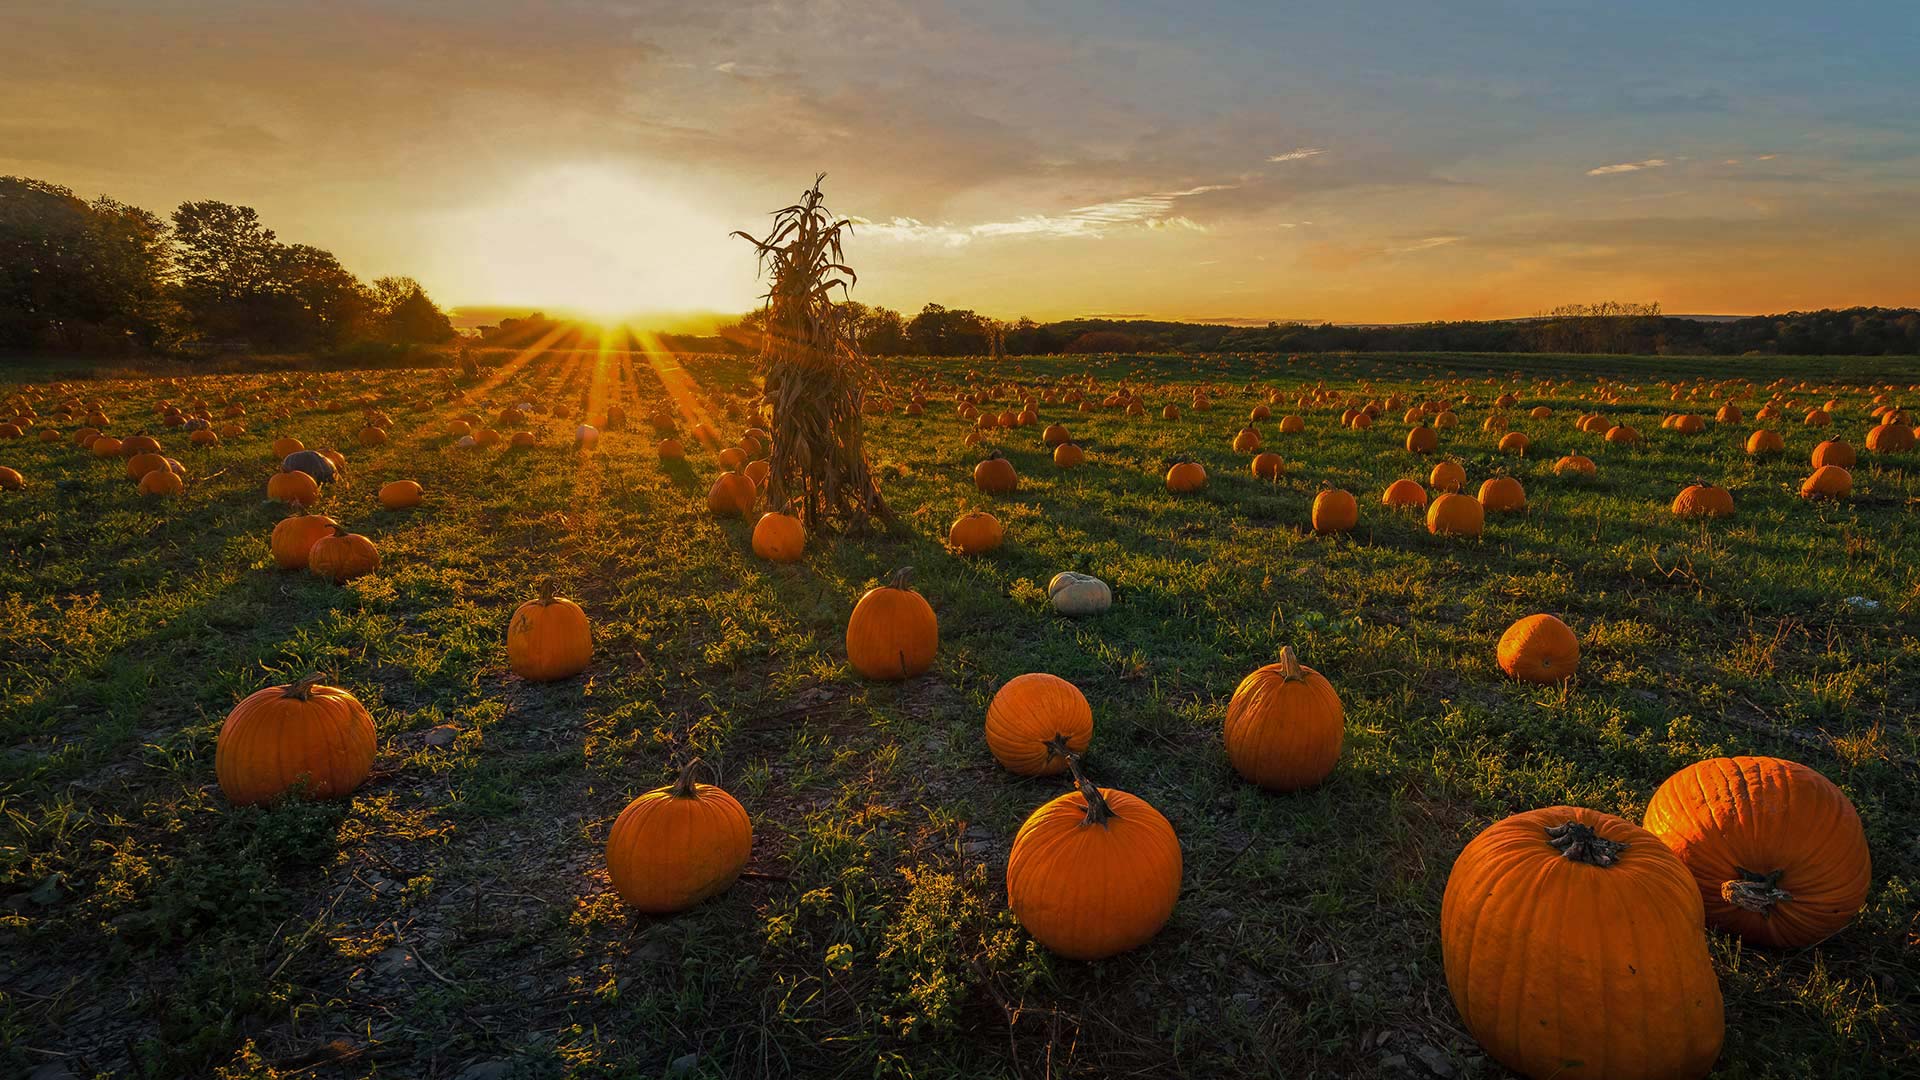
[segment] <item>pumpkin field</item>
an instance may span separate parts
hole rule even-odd
[[[766,518],[767,405],[752,358],[677,354],[613,333],[478,353],[470,367],[0,381],[0,735],[0,1075],[48,1077],[1119,1077],[1888,1076],[1920,1074],[1920,460],[1913,445],[1920,363],[1910,358],[1235,355],[876,359],[864,402],[864,453],[884,509],[865,532]]]

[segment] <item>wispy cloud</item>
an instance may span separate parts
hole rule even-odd
[[[1320,155],[1326,152],[1324,148],[1314,147],[1301,147],[1267,157],[1268,162],[1277,163],[1287,162],[1305,159]]]
[[[1665,167],[1668,163],[1667,159],[1652,158],[1641,161],[1606,165],[1587,170],[1586,176],[1600,176],[1627,173]]]
[[[976,223],[963,226],[898,217],[885,221],[853,218],[866,234],[897,241],[931,243],[954,247],[965,245],[976,238],[1039,236],[1071,238],[1098,238],[1115,229],[1133,227],[1203,231],[1207,228],[1186,215],[1172,213],[1178,201],[1211,192],[1231,189],[1234,185],[1202,185],[1188,189],[1144,194],[1076,208],[1060,214],[1029,215],[1006,221]]]
[[[1388,254],[1399,254],[1416,252],[1453,244],[1465,239],[1460,235],[1438,235],[1418,239],[1409,243],[1386,248]]]

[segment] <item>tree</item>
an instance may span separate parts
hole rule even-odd
[[[53,345],[70,349],[131,344],[148,347],[168,337],[170,314],[163,294],[172,268],[165,224],[152,213],[103,197],[89,204],[64,187],[21,177],[0,177],[0,344],[16,346]]]
[[[377,326],[376,335],[381,340],[400,345],[433,344],[444,342],[455,336],[450,320],[431,299],[420,284],[410,277],[390,276],[377,279],[370,288]]]
[[[181,302],[196,329],[210,336],[234,333],[244,334],[253,329],[249,317],[257,318],[257,302],[263,293],[272,292],[273,274],[279,259],[275,234],[261,223],[255,209],[215,201],[185,202],[172,215]]]
[[[309,245],[277,245],[274,252],[273,278],[276,286],[298,303],[300,325],[289,329],[306,344],[336,348],[369,335],[374,308],[374,298],[332,253]]]

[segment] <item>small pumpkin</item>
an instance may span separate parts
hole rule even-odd
[[[1870,851],[1858,813],[1845,793],[1819,772],[1801,764],[1776,757],[1713,758],[1681,769],[1661,785],[1648,804],[1643,825],[1680,858],[1696,881],[1705,907],[1706,922],[1764,946],[1806,948],[1840,931],[1862,908],[1872,880]]]
[[[553,579],[541,582],[537,598],[519,605],[510,619],[506,639],[509,668],[528,681],[546,682],[569,678],[585,670],[591,661],[593,651],[590,624],[586,615],[576,602],[555,595]]]
[[[752,536],[752,549],[760,557],[776,563],[795,563],[802,557],[806,539],[804,526],[798,517],[788,512],[771,511],[762,515],[755,525]]]
[[[320,486],[313,476],[298,470],[286,470],[278,473],[271,477],[267,486],[267,497],[271,500],[279,501],[302,507],[313,505],[320,497]]]
[[[710,512],[716,516],[731,517],[744,517],[752,507],[758,496],[758,490],[753,481],[742,473],[729,470],[720,473],[709,490],[708,505]]]
[[[1424,509],[1428,501],[1428,495],[1425,489],[1416,481],[1404,478],[1391,483],[1384,492],[1382,498],[1382,505],[1396,509]]]
[[[1050,581],[1047,587],[1048,596],[1056,611],[1066,616],[1073,617],[1102,613],[1110,608],[1113,594],[1107,584],[1097,577],[1070,571],[1057,573]]]
[[[1002,544],[1004,532],[1001,523],[990,514],[982,511],[975,511],[964,514],[955,520],[950,528],[948,544],[962,555],[979,555],[998,548]]]
[[[973,476],[977,489],[986,494],[995,495],[1010,494],[1018,488],[1018,477],[1013,465],[998,451],[994,451],[989,457],[976,465]]]
[[[1436,535],[1479,536],[1483,534],[1485,509],[1481,501],[1465,495],[1449,492],[1436,497],[1428,510],[1426,521],[1429,532]]]
[[[407,509],[419,506],[423,500],[424,489],[418,482],[411,480],[398,480],[383,484],[378,493],[378,500],[384,508],[391,510]]]
[[[1336,764],[1343,744],[1344,714],[1342,703],[1329,681],[1313,669],[1300,664],[1291,646],[1284,646],[1276,663],[1261,667],[1244,678],[1233,693],[1227,709],[1224,734],[1226,750],[1233,767],[1242,777],[1267,790],[1292,791],[1313,787],[1324,781]]]
[[[141,477],[138,486],[139,493],[148,496],[174,496],[182,494],[184,490],[184,482],[181,476],[169,468],[161,467],[150,471]]]
[[[336,525],[331,534],[318,539],[308,551],[308,569],[338,585],[372,572],[379,565],[379,556],[376,547],[367,536],[347,532],[344,528]]]
[[[1751,433],[1746,443],[1746,452],[1751,455],[1762,455],[1783,452],[1785,445],[1780,435],[1769,429],[1759,429]]]
[[[1284,471],[1284,462],[1279,454],[1271,452],[1261,452],[1253,458],[1250,466],[1252,474],[1258,479],[1277,481]]]
[[[887,582],[865,593],[856,604],[847,623],[846,641],[849,663],[865,678],[881,681],[897,681],[922,674],[931,666],[939,644],[937,617],[925,598],[908,586],[910,567],[895,570]]]
[[[1436,430],[1423,424],[1409,429],[1405,444],[1408,451],[1418,454],[1427,454],[1436,451],[1438,447],[1438,438]]]
[[[316,673],[291,684],[262,689],[241,700],[228,715],[216,740],[215,772],[222,792],[235,806],[267,802],[302,784],[305,795],[317,799],[341,798],[358,788],[370,774],[375,759],[377,738],[371,715],[349,691],[321,684]]]
[[[1207,478],[1204,468],[1197,462],[1189,461],[1176,462],[1169,469],[1164,480],[1169,493],[1180,494],[1195,492],[1205,487]]]
[[[1069,755],[1084,754],[1093,733],[1093,714],[1083,694],[1069,681],[1047,673],[1029,673],[1012,678],[997,691],[986,712],[985,741],[994,758],[1007,769],[1019,775],[1034,776],[1058,774],[1069,769]]]
[[[1311,506],[1310,519],[1313,530],[1322,535],[1348,532],[1357,525],[1359,510],[1357,501],[1351,493],[1341,489],[1324,489],[1317,494]]]
[[[1811,456],[1811,464],[1814,469],[1827,465],[1832,465],[1850,469],[1857,464],[1856,453],[1850,444],[1842,440],[1827,440],[1818,444],[1814,449]]]
[[[1711,485],[1693,484],[1683,489],[1676,497],[1672,505],[1673,515],[1683,517],[1706,517],[1717,518],[1731,516],[1735,511],[1733,497],[1726,489]]]
[[[1062,469],[1077,467],[1085,462],[1085,453],[1081,447],[1071,442],[1065,442],[1054,447],[1052,456],[1055,466]]]
[[[1077,761],[1070,761],[1077,790],[1049,801],[1027,818],[1013,841],[1006,872],[1009,908],[1033,939],[1059,955],[1076,960],[1097,960],[1126,951],[1148,942],[1168,921],[1178,900],[1183,866],[1180,845],[1169,821],[1148,803],[1123,791],[1097,787],[1084,776]]]
[[[1591,477],[1597,474],[1597,468],[1594,462],[1583,455],[1567,455],[1558,460],[1554,467],[1555,475],[1586,477]]]
[[[1441,909],[1440,938],[1448,991],[1467,1029],[1495,1061],[1532,1078],[1576,1076],[1693,1079],[1710,1072],[1725,1037],[1723,1003],[1706,940],[1700,894],[1685,866],[1647,830],[1614,816],[1583,808],[1555,806],[1518,814],[1491,825],[1466,846],[1449,873]]]
[[[1490,478],[1483,482],[1479,490],[1479,500],[1486,511],[1511,512],[1526,509],[1526,499],[1524,489],[1517,479],[1503,476]]]
[[[23,490],[25,486],[24,476],[16,469],[9,467],[0,467],[0,489],[16,491]]]
[[[270,551],[277,566],[284,570],[303,570],[308,568],[309,554],[314,544],[322,538],[333,535],[338,523],[328,516],[299,514],[282,520],[275,527],[270,538]]]
[[[698,758],[688,761],[673,784],[637,796],[621,812],[609,832],[606,849],[609,880],[624,902],[648,914],[667,914],[685,910],[726,890],[737,880],[751,855],[752,829],[747,813],[737,800],[719,787],[694,781]]]
[[[1575,673],[1580,651],[1577,637],[1564,622],[1551,614],[1535,614],[1516,621],[1500,638],[1497,648],[1498,665],[1510,676],[1518,680],[1543,684],[1560,682]]]
[[[1803,498],[1842,498],[1849,494],[1851,489],[1851,475],[1847,470],[1837,465],[1820,465],[1803,483],[1800,492]]]
[[[1465,485],[1467,478],[1464,468],[1453,461],[1444,460],[1435,464],[1429,476],[1429,485],[1437,491],[1446,492],[1457,492]]]

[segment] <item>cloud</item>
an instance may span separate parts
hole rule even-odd
[[[1390,254],[1401,254],[1421,251],[1457,243],[1466,238],[1460,235],[1438,235],[1421,238],[1405,244],[1390,247],[1385,250]]]
[[[1098,238],[1115,229],[1134,227],[1206,231],[1206,227],[1186,215],[1171,213],[1179,200],[1230,189],[1235,186],[1216,184],[1133,196],[1075,208],[1060,214],[1034,214],[1006,221],[986,222],[963,226],[929,223],[907,217],[896,217],[883,221],[854,217],[857,228],[869,235],[895,241],[929,243],[952,247],[962,246],[977,238],[1040,236],[1071,238]]]
[[[1668,164],[1667,159],[1651,158],[1640,161],[1607,165],[1594,168],[1587,171],[1586,176],[1599,176],[1633,172],[1664,167]]]
[[[1314,147],[1301,147],[1266,158],[1268,162],[1279,163],[1307,159],[1327,152],[1322,148]]]

